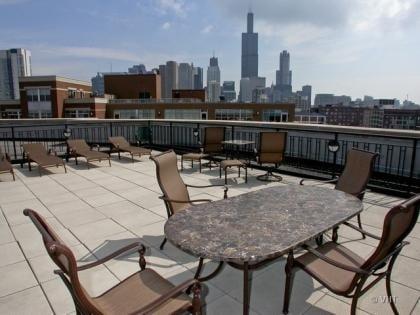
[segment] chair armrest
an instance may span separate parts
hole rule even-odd
[[[200,287],[200,283],[195,279],[190,279],[192,280],[188,280],[181,284],[173,288],[169,291],[163,295],[157,298],[153,301],[147,305],[138,310],[137,310],[130,314],[150,314],[154,312],[152,311],[159,307],[170,299],[178,295],[192,286],[196,286]]]
[[[302,247],[309,252],[314,255],[318,258],[336,267],[353,272],[361,274],[371,274],[370,272],[353,266],[349,266],[347,265],[332,259],[324,255],[318,251],[311,247],[307,245],[303,245]]]
[[[159,196],[159,198],[163,200],[168,202],[179,203],[191,203],[191,204],[195,202],[212,202],[212,200],[210,199],[200,199],[184,201],[171,199],[167,198],[163,196]]]
[[[317,183],[311,185],[317,186],[316,185],[330,184],[335,183],[338,181],[338,178],[335,178],[331,180],[321,181],[317,181]],[[304,181],[308,179],[301,179],[299,183],[299,185],[303,185]]]
[[[124,253],[130,250],[134,250],[134,249],[138,250],[142,258],[146,249],[146,247],[142,244],[138,242],[136,242],[128,245],[94,262],[90,263],[80,266],[78,266],[77,271],[81,271],[95,267],[104,263],[114,258],[119,256]]]
[[[226,199],[227,199],[228,195],[227,197],[228,189],[229,189],[228,186],[221,184],[217,184],[201,186],[192,185],[186,184],[186,187],[197,188],[202,188],[219,187],[224,187],[224,193],[223,198]]]
[[[54,156],[57,156],[57,151],[52,149],[49,149],[48,151],[48,155],[50,155],[54,154]]]
[[[359,231],[359,232],[368,236],[375,239],[380,240],[381,240],[381,237],[377,236],[362,229],[352,224],[347,222],[343,222],[343,224],[355,230]]]

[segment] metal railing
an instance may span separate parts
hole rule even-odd
[[[387,130],[368,128],[357,128],[333,126],[307,125],[288,123],[274,123],[227,121],[219,121],[149,120],[105,120],[49,119],[45,120],[4,120],[0,122],[0,147],[11,156],[14,162],[19,163],[22,159],[21,144],[31,142],[41,142],[49,149],[53,149],[64,155],[66,151],[65,139],[63,133],[66,128],[71,128],[71,139],[84,138],[88,143],[109,146],[108,137],[118,135],[126,137],[130,142],[135,143],[140,140],[148,146],[162,150],[170,148],[180,151],[198,150],[204,136],[204,128],[214,126],[223,126],[225,130],[225,138],[249,140],[254,143],[244,147],[241,152],[252,159],[254,150],[259,147],[259,132],[272,130],[288,132],[284,162],[278,171],[307,177],[320,178],[330,177],[340,172],[345,164],[346,152],[354,147],[379,153],[370,185],[384,189],[392,193],[406,193],[420,192],[420,131]],[[338,141],[340,147],[336,155],[328,150],[328,143],[332,140]]]

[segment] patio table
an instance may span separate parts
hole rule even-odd
[[[255,141],[246,140],[236,139],[233,140],[228,140],[222,141],[222,144],[232,146],[234,149],[230,151],[230,155],[231,157],[235,157],[239,159],[240,154],[241,150],[241,147],[245,147],[249,145],[255,144]]]
[[[209,280],[218,274],[224,262],[244,272],[243,305],[243,314],[249,313],[251,271],[286,254],[292,255],[295,248],[348,220],[360,213],[363,209],[363,204],[358,198],[340,191],[321,187],[290,185],[272,187],[213,202],[193,206],[169,218],[164,227],[165,234],[168,240],[182,250],[200,258],[199,264],[195,277],[201,281]],[[203,259],[209,259],[220,263],[214,272],[207,276],[200,278],[201,270],[203,266]]]

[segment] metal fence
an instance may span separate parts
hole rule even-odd
[[[181,151],[197,150],[203,140],[205,127],[220,126],[225,127],[225,139],[248,140],[254,143],[243,148],[241,153],[252,158],[254,150],[259,144],[259,133],[268,130],[286,131],[288,135],[284,162],[278,171],[310,177],[328,177],[344,168],[347,150],[354,147],[379,153],[379,157],[376,161],[374,174],[370,184],[377,187],[385,188],[390,191],[407,193],[420,191],[420,157],[419,132],[399,132],[380,131],[358,128],[327,128],[296,124],[216,121],[141,120],[65,120],[25,121],[12,121],[0,124],[0,147],[12,157],[13,161],[17,163],[22,160],[21,144],[31,142],[41,142],[48,148],[64,155],[66,151],[64,130],[70,128],[72,139],[81,138],[92,144],[109,146],[108,137],[119,135],[126,137],[132,143],[139,141],[151,147],[162,149],[171,148]],[[340,150],[335,154],[328,150],[328,143],[332,140],[338,141]]]

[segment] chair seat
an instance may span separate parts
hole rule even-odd
[[[295,259],[296,264],[298,265],[307,272],[328,288],[335,293],[343,293],[348,291],[351,286],[355,273],[334,266],[322,260],[311,253],[307,253]],[[329,242],[317,248],[318,251],[329,258],[349,266],[360,268],[360,267],[365,261],[364,259],[345,247],[333,242]]]
[[[77,154],[84,157],[88,159],[108,159],[109,157],[110,156],[106,153],[98,151],[90,150],[88,151],[76,151]]]
[[[126,279],[100,296],[95,298],[94,301],[105,314],[130,314],[149,304],[172,289],[174,285],[162,277],[157,273],[150,269],[146,269],[136,273]],[[169,300],[153,311],[153,314],[170,314],[181,309],[185,310],[190,306],[192,302],[189,296],[183,293]]]
[[[202,153],[185,153],[187,154],[183,154],[182,157],[183,159],[194,160],[199,160],[207,157],[209,155]]]
[[[152,151],[152,150],[146,148],[133,146],[129,146],[125,147],[120,147],[121,152],[122,151],[125,151],[130,153],[133,154],[150,155]]]
[[[58,165],[62,165],[63,164],[63,160],[60,158],[56,156],[52,155],[46,155],[48,154],[42,155],[38,155],[34,154],[36,155],[31,155],[30,158],[33,161],[42,166]]]
[[[6,160],[0,160],[0,172],[7,172],[11,170],[12,168],[12,166],[10,162]]]
[[[246,166],[245,163],[239,160],[224,160],[222,161],[221,162],[221,168],[226,169],[228,167],[232,167],[237,166],[244,167]]]

